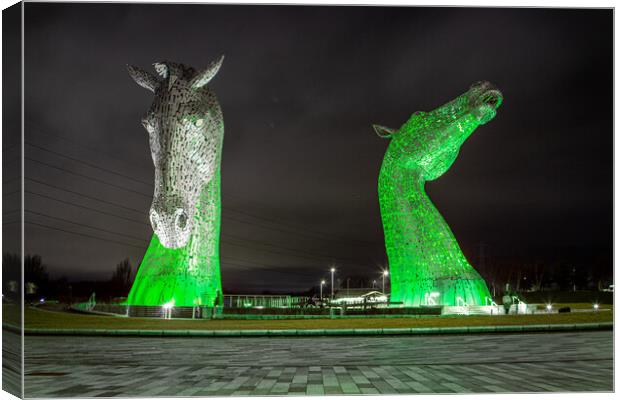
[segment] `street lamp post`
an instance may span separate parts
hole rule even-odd
[[[333,299],[334,295],[334,275],[335,269],[333,266],[330,271],[331,271],[331,299]]]
[[[320,300],[322,301],[323,296],[322,295],[322,290],[324,283],[325,285],[325,280],[322,280],[320,283]]]
[[[382,291],[385,295],[385,279],[387,275],[388,277],[388,271],[386,270],[384,270],[382,276]]]

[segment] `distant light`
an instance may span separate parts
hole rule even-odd
[[[321,283],[321,285],[325,285],[325,280],[322,280]]]
[[[332,274],[334,271],[335,273],[335,269],[333,266],[331,269]]]
[[[42,297],[40,300],[40,303],[44,303],[45,302],[45,298]]]
[[[164,309],[168,310],[172,308],[173,308],[174,304],[174,301],[170,301],[170,302],[164,304],[163,307]]]
[[[546,307],[547,310],[550,311],[552,310],[552,306],[551,304],[547,304]]]
[[[383,273],[384,276],[388,276],[388,272],[386,269]]]
[[[597,310],[599,309],[599,304],[597,303],[596,302],[593,306],[594,309]]]

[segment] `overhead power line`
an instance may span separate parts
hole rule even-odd
[[[100,183],[123,190],[129,192],[137,194],[144,197],[151,198],[153,194],[148,194],[111,183],[104,180],[92,177],[85,174],[80,173],[69,170],[65,168],[60,167],[28,157],[24,157],[25,160],[31,161],[45,166],[51,168],[65,172],[82,178]]]
[[[114,231],[109,230],[102,228],[90,225],[80,223],[59,217],[51,216],[50,215],[29,210],[25,210],[25,212],[47,218],[53,219],[67,223],[75,224],[75,225],[103,232],[116,235],[121,236],[140,241],[144,241],[148,245],[148,239],[141,238],[134,236]]]
[[[107,152],[102,151],[101,149],[92,147],[68,138],[64,136],[60,135],[56,133],[52,133],[48,130],[44,130],[32,121],[26,120],[25,123],[28,126],[32,128],[40,134],[48,137],[52,137],[57,138],[65,142],[73,144],[75,146],[91,152],[98,155],[104,155],[109,158],[114,160],[119,161],[127,165],[138,167],[142,169],[149,168],[149,165],[145,165],[134,163]]]
[[[87,198],[87,199],[101,202],[107,204],[122,208],[127,210],[139,213],[143,215],[146,211],[129,207],[113,202],[112,202],[95,197],[91,196],[75,191],[63,188],[35,179],[26,177],[25,179],[32,182],[66,192]]]
[[[27,210],[25,211],[31,214],[53,219],[78,226],[110,234],[127,237],[139,241],[143,242],[143,245],[135,245],[131,243],[123,242],[99,237],[94,235],[39,223],[31,221],[25,221],[26,224],[38,226],[63,232],[85,237],[138,248],[143,249],[148,246],[148,242],[141,238],[94,226],[80,223],[63,218],[51,216],[47,214]],[[312,254],[297,254],[297,249],[284,248],[282,249],[294,252],[294,254],[284,252],[252,247],[245,244],[231,243],[225,242],[222,244],[237,246],[253,250],[257,250],[273,254],[277,254],[291,257],[311,260],[315,261],[317,260],[324,261],[327,259],[332,259],[339,260],[339,258],[319,255],[314,257]],[[257,262],[230,257],[222,256],[222,260],[230,260],[231,259],[246,263],[251,263],[255,266],[266,266]],[[232,236],[235,240],[245,240],[245,239]],[[223,261],[221,262],[230,264],[230,261]],[[359,265],[354,260],[352,264]],[[271,245],[263,243],[259,245]]]
[[[265,228],[287,233],[292,233],[306,237],[333,242],[336,241],[345,244],[357,246],[363,246],[376,245],[376,242],[354,239],[347,239],[331,234],[309,230],[307,227],[301,228],[282,221],[278,219],[268,218],[243,211],[226,206],[222,206],[223,211],[236,213],[242,215],[255,219],[265,221],[273,225],[278,225],[285,228],[279,228],[242,220],[238,218],[230,218],[242,223],[260,226]],[[28,145],[49,153],[83,164],[91,168],[96,169],[130,180],[152,187],[153,184],[113,170],[55,151],[47,149],[32,143],[27,143]],[[89,176],[85,174],[78,173],[34,159],[29,159],[35,162],[57,169],[120,189],[135,193],[148,198],[152,198],[152,195],[133,190],[107,181]],[[118,160],[125,161],[112,156],[108,153],[101,152],[55,134],[54,135],[45,133],[39,128],[36,129],[45,135],[58,137],[77,145]],[[298,230],[303,228],[303,233]]]
[[[301,232],[292,229],[280,228],[254,222],[251,222],[238,218],[228,216],[226,217],[238,222],[251,225],[258,226],[268,229],[285,233],[292,233],[300,236],[327,241],[335,241],[332,238],[324,237],[320,234],[309,232]],[[222,207],[223,211],[236,213],[257,219],[266,221],[272,224],[279,224],[270,219],[258,216],[252,214],[227,207]],[[90,197],[78,192],[68,190],[55,186],[47,184],[31,178],[25,178],[27,179],[42,184],[83,196],[84,197]],[[125,190],[135,192],[129,189],[107,182],[94,178],[91,179]],[[129,208],[112,202],[106,202],[106,203],[134,211],[142,213],[144,211]],[[88,179],[92,178],[80,173],[79,176],[85,177]],[[74,173],[63,168],[55,167],[72,173]],[[136,192],[146,197],[151,197],[139,192]],[[105,202],[105,201],[98,199],[94,200]],[[118,175],[124,176],[122,173]],[[39,163],[46,164],[41,162]]]
[[[282,271],[277,269],[280,267],[274,267],[267,265],[247,265],[239,264],[221,260],[219,264],[234,266],[243,268],[247,271],[248,270],[253,270],[257,273],[265,273],[265,269],[270,273],[287,275],[285,276],[290,277],[294,275],[300,276],[306,278],[312,277],[316,278],[317,273],[308,272],[304,273],[300,273],[299,271]]]
[[[331,260],[340,262],[345,264],[364,265],[360,261],[344,258],[330,256],[288,247],[275,245],[268,243],[252,240],[233,235],[223,234],[222,236],[229,240],[222,240],[222,244],[227,245],[231,245],[245,248],[250,250],[254,250],[291,257],[307,259],[315,261],[327,262]],[[123,233],[87,224],[81,223],[64,218],[54,216],[44,213],[28,210],[25,211],[28,213],[56,220],[63,222],[106,233],[125,237],[143,242],[145,247],[148,245],[148,239],[141,238]],[[276,250],[262,248],[267,247],[275,248]],[[233,241],[242,242],[237,244]],[[250,246],[253,242],[255,246]],[[258,245],[264,247],[256,247]]]
[[[26,190],[26,193],[55,201],[60,203],[69,205],[104,215],[110,216],[125,220],[150,227],[150,224],[145,220],[138,220],[126,217],[116,214],[85,206],[75,203],[39,193]],[[280,249],[287,249],[292,251],[305,253],[305,251],[301,249],[287,247],[275,245],[269,243],[242,238],[238,236],[227,234],[222,234],[222,236],[258,244],[265,246],[274,247]],[[314,255],[328,259],[347,260],[347,261],[358,262],[350,259],[344,259],[340,257],[326,256],[328,255],[313,253],[306,253],[309,254]],[[49,217],[56,218],[46,214],[44,215]],[[76,223],[72,221],[66,221],[69,222]],[[19,211],[18,209],[13,211]]]
[[[353,239],[345,239],[323,233],[317,233],[310,231],[302,232],[289,228],[288,229],[278,228],[252,223],[235,218],[230,218],[236,221],[247,224],[258,225],[270,229],[286,233],[292,233],[309,238],[330,241],[336,241],[353,243],[358,242],[358,245],[365,245],[374,244],[373,242],[361,241]],[[28,142],[25,144],[38,149],[75,162],[83,164],[91,168],[96,169],[151,187],[153,187],[153,183],[144,181],[97,165],[92,163],[81,160]],[[222,207],[224,210],[229,211],[261,220],[266,221],[284,226],[288,226],[285,223],[270,219],[227,207]],[[120,186],[104,182],[105,183],[119,188]],[[125,190],[133,191],[130,189],[122,188]],[[142,193],[138,192],[139,194],[143,195]],[[84,176],[82,173],[80,176]]]
[[[134,178],[128,175],[123,174],[97,165],[83,160],[60,153],[34,144],[29,142],[25,142],[27,145],[45,152],[56,155],[56,156],[68,159],[72,161],[80,163],[95,169],[98,169],[114,175],[122,177],[131,181],[146,185],[152,188],[153,187],[153,183]]]
[[[79,236],[95,239],[112,243],[119,244],[125,246],[134,247],[139,249],[144,250],[144,246],[140,246],[131,244],[126,242],[121,242],[109,239],[102,238],[100,237],[78,232],[72,231],[67,229],[63,229],[43,224],[33,222],[29,221],[25,221],[25,224],[36,226],[67,233]]]
[[[143,250],[145,246],[139,246],[124,242],[117,241],[79,232],[38,223],[30,221],[24,222],[29,225],[40,227],[73,235],[106,242],[137,248]],[[253,265],[243,265],[232,263],[225,257],[221,257],[220,262],[221,264],[238,266],[245,268],[261,267],[265,270],[266,265],[257,263]],[[277,271],[270,269],[273,273],[285,273],[290,276],[292,274],[297,275],[310,276],[310,273],[301,273],[293,271]],[[22,222],[20,221],[13,221],[2,224],[5,225]],[[246,261],[240,261],[243,262],[250,264]]]
[[[26,190],[25,193],[34,195],[51,200],[64,204],[70,205],[79,208],[105,215],[114,217],[128,221],[150,226],[146,220],[141,220],[129,218],[112,213],[89,207],[68,201],[63,200],[50,196]]]
[[[303,254],[307,255],[316,259],[327,260],[334,260],[343,261],[355,264],[361,264],[360,261],[346,258],[338,257],[297,249],[279,245],[276,245],[259,241],[248,239],[233,235],[227,234],[222,234],[222,237],[226,238],[226,237],[246,243],[252,243],[264,246],[275,248],[279,250],[286,250],[295,252],[299,254]]]

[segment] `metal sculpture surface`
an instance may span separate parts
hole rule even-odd
[[[379,136],[391,139],[381,167],[378,186],[380,205],[391,278],[391,301],[401,302],[406,306],[414,306],[440,304],[445,305],[485,305],[491,298],[485,282],[465,258],[453,234],[424,191],[425,182],[436,179],[445,173],[454,162],[463,143],[477,127],[493,119],[503,99],[502,94],[488,82],[480,82],[475,84],[465,93],[454,100],[430,112],[415,112],[400,129],[396,130],[377,125],[373,126]]]
[[[164,62],[154,64],[158,77],[134,66],[128,66],[129,73],[136,83],[156,94],[154,100],[142,123],[148,133],[151,153],[155,169],[154,194],[149,216],[154,235],[143,259],[128,298],[128,304],[150,306],[163,304],[181,306],[212,305],[221,294],[219,260],[220,217],[221,213],[220,178],[220,168],[224,129],[221,109],[214,93],[206,86],[217,73],[223,61],[223,57],[200,72],[178,63]]]

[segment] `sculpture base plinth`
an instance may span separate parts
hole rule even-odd
[[[483,306],[489,304],[492,298],[485,282],[482,278],[462,279],[464,278],[439,278],[433,279],[418,280],[414,282],[405,282],[398,284],[398,279],[394,279],[391,291],[390,302],[402,302],[403,306],[408,307],[416,307],[434,305],[457,306],[465,305],[476,306]]]

